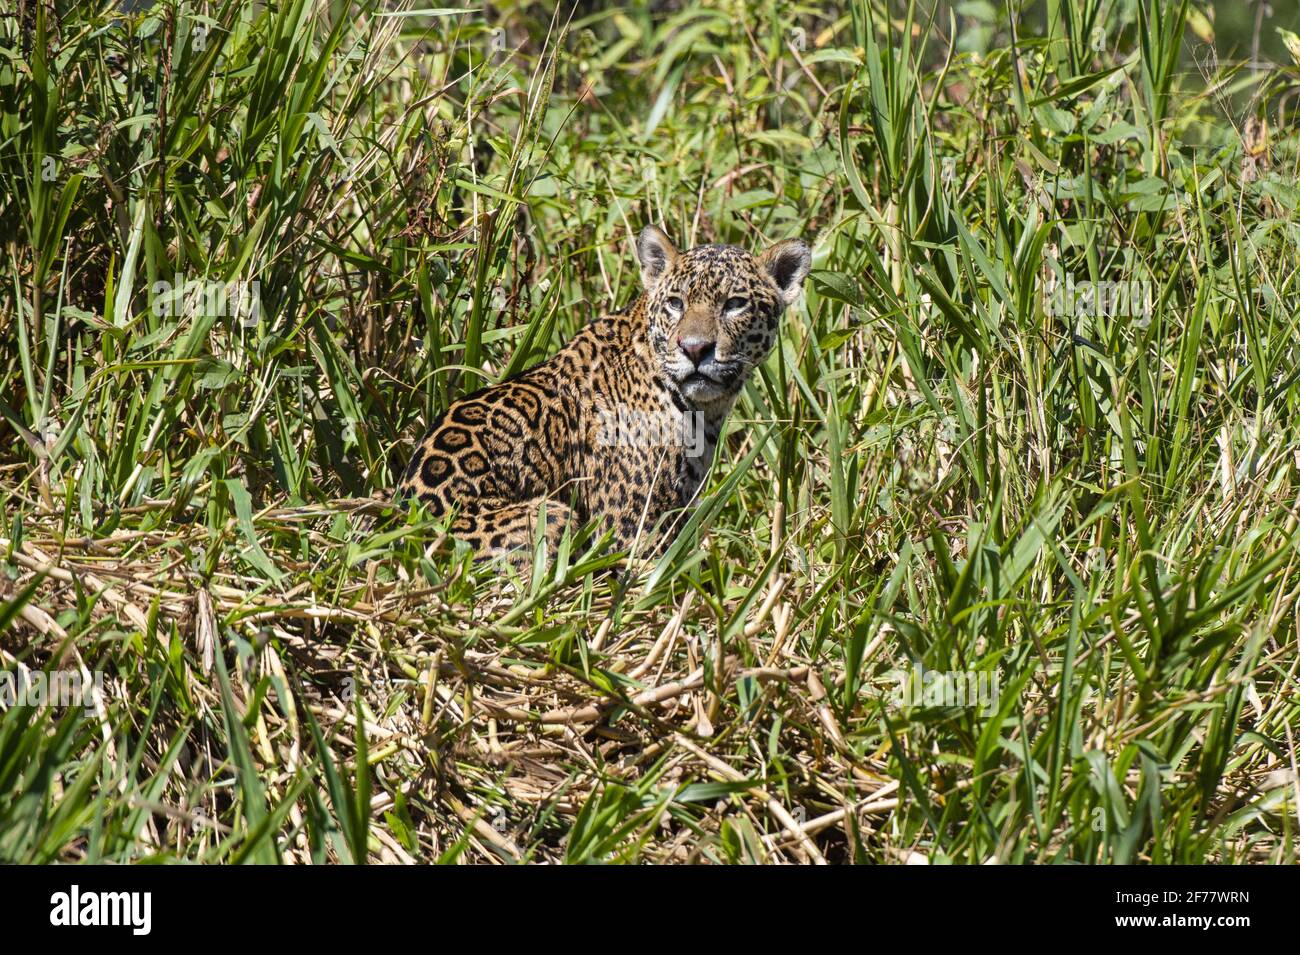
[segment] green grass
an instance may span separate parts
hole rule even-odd
[[[775,1],[566,9],[522,4],[500,19],[397,2],[163,3],[129,16],[106,4],[22,1],[0,24],[0,565],[0,668],[101,670],[105,691],[95,707],[0,710],[0,861],[387,861],[1294,862],[1300,809],[1296,771],[1300,490],[1296,62],[1255,70],[1217,37],[1201,3],[1091,0],[971,5],[960,19],[878,0],[834,8]],[[540,360],[591,318],[638,293],[630,236],[653,221],[683,244],[809,239],[815,272],[733,415],[697,520],[661,560],[607,573],[615,558],[581,537],[524,581],[470,561],[430,516],[385,500],[423,426],[459,394]],[[1059,311],[1051,296],[1064,281],[1148,283],[1152,308]],[[993,701],[895,695],[895,673],[920,669],[997,683]],[[260,312],[236,317],[164,294],[181,283],[260,283]]]

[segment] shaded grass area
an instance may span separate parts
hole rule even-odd
[[[8,706],[0,714],[0,860],[84,861],[1293,862],[1297,817],[1297,270],[1295,62],[1260,70],[1208,55],[1215,27],[1198,3],[973,5],[959,18],[876,2],[828,8],[776,2],[454,11],[375,1],[257,5],[163,1],[145,12],[26,2],[0,24],[0,228],[7,263],[0,287],[0,662],[12,683],[33,670],[104,675],[85,707]],[[814,243],[814,273],[773,354],[739,401],[695,521],[660,560],[624,562],[581,535],[522,578],[470,561],[434,518],[385,498],[424,425],[455,397],[541,360],[584,323],[638,293],[630,236],[653,220],[685,245],[713,241],[757,247],[796,234]]]

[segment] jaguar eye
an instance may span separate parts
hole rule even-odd
[[[738,297],[731,297],[724,304],[724,312],[733,312],[743,310],[749,305],[746,299]]]
[[[667,299],[667,305],[671,310],[680,312],[684,310],[684,302],[680,297],[672,296]]]

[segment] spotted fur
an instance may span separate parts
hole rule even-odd
[[[808,246],[797,238],[778,243],[758,257],[734,246],[704,245],[680,254],[662,231],[648,226],[636,243],[645,290],[632,305],[583,327],[554,357],[516,376],[455,401],[422,439],[398,487],[398,493],[420,498],[437,514],[455,512],[452,533],[486,556],[532,547],[541,520],[552,549],[566,530],[592,523],[612,532],[618,548],[631,549],[639,537],[665,542],[685,517],[708,470],[726,417],[749,375],[775,345],[781,312],[799,293],[811,262]],[[634,425],[648,421],[659,427],[648,437]]]

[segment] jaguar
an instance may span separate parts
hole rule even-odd
[[[776,344],[781,314],[799,295],[811,265],[811,248],[799,238],[780,240],[757,255],[735,245],[705,244],[680,252],[661,228],[646,226],[636,240],[642,292],[627,307],[586,324],[551,359],[453,402],[420,440],[397,487],[398,496],[419,498],[435,514],[452,514],[451,533],[484,557],[529,552],[543,535],[552,553],[565,532],[593,524],[621,550],[652,552],[667,544],[688,516],[708,472],[727,417],[747,380]]]

